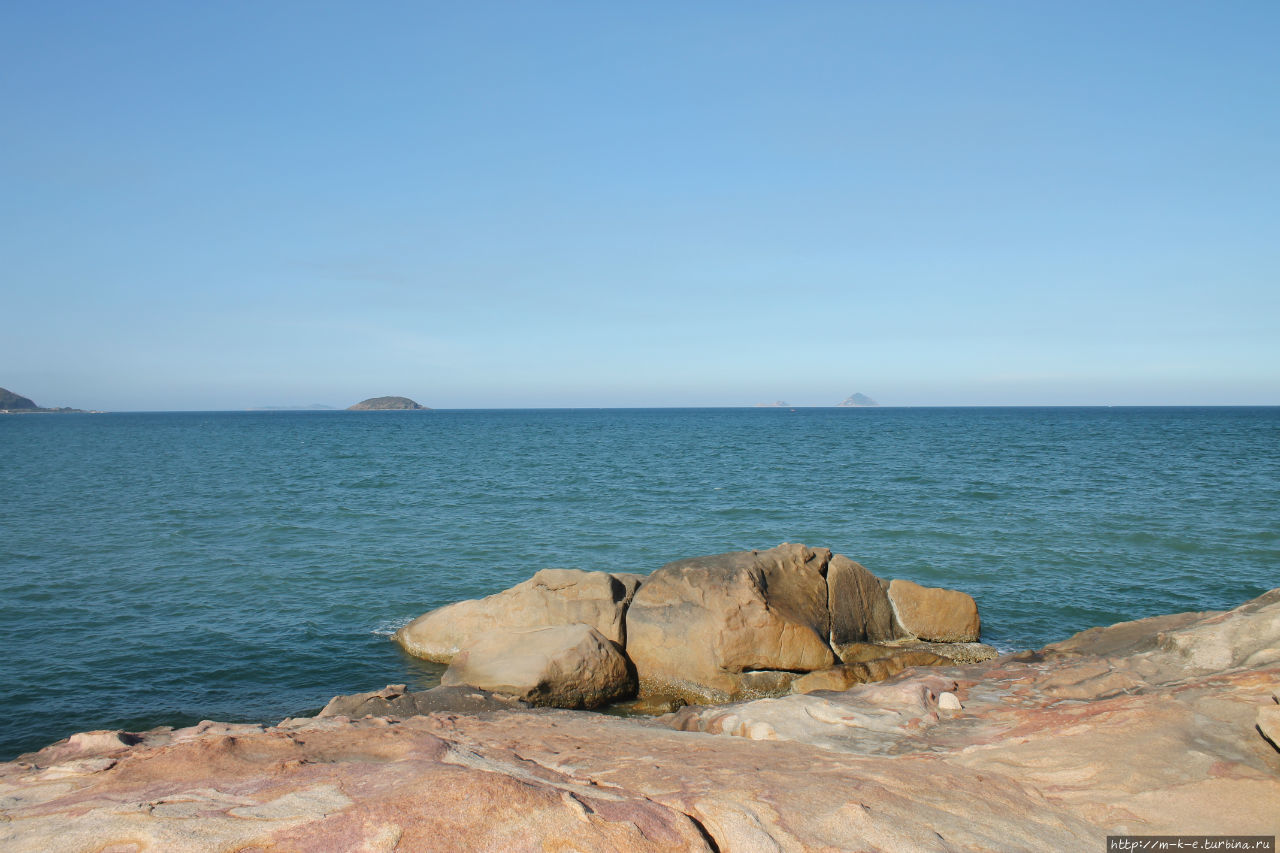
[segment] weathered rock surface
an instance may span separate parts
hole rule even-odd
[[[885,655],[857,662],[841,664],[827,669],[815,671],[802,676],[792,682],[791,688],[793,693],[810,693],[818,691],[843,691],[854,685],[886,680],[910,667],[928,667],[953,665],[955,661],[927,651],[913,650],[901,650]]]
[[[665,565],[645,579],[628,610],[626,651],[638,670],[642,692],[692,696],[701,701],[722,701],[750,695],[786,691],[796,674],[826,668],[836,661],[828,642],[831,624],[825,571],[831,552],[792,543],[765,551],[748,551],[682,560]]]
[[[483,599],[458,602],[424,614],[397,632],[395,638],[409,654],[444,663],[492,630],[586,623],[614,642],[635,665],[642,694],[650,699],[713,702],[787,693],[797,676],[849,660],[845,649],[856,644],[913,644],[953,661],[974,661],[995,655],[990,647],[958,642],[978,638],[977,605],[962,593],[879,579],[860,564],[822,548],[787,543],[776,548],[699,557],[667,564],[649,576],[548,568],[522,584]],[[938,650],[925,641],[954,642],[954,649]]]
[[[965,666],[918,670],[836,694],[793,695],[720,707],[691,706],[659,721],[546,709],[352,720],[341,716],[287,721],[275,727],[207,723],[175,731],[86,733],[0,766],[0,849],[7,851],[143,851],[554,850],[887,851],[1102,850],[1108,834],[1280,834],[1280,753],[1258,728],[1259,715],[1277,707],[1273,693],[1280,682],[1280,600],[1279,588],[1233,611],[1146,620],[1083,634],[1045,649]]]
[[[426,613],[396,632],[394,639],[411,655],[448,664],[463,646],[469,645],[494,628],[529,628],[582,623],[590,626],[618,645],[625,646],[627,641],[625,615],[641,579],[635,574],[590,572],[573,569],[544,569],[517,586],[482,599],[457,602]]]
[[[1133,623],[1085,634],[1043,650],[962,667],[920,670],[837,694],[786,696],[716,708],[691,706],[664,720],[636,720],[557,710],[382,718],[290,720],[276,727],[212,725],[144,733],[86,733],[0,767],[0,847],[7,851],[196,850],[692,850],[937,850],[1103,849],[1106,834],[1280,834],[1280,753],[1256,727],[1260,714],[1277,707],[1272,692],[1280,681],[1280,589],[1227,613]]]
[[[949,663],[975,663],[993,659],[999,656],[999,652],[992,646],[981,643],[952,643],[932,642],[915,639],[903,639],[887,643],[851,643],[835,647],[836,654],[843,663],[863,662],[883,658],[905,651],[915,651],[928,652],[945,659]]]
[[[442,677],[441,686],[465,685],[517,698],[532,705],[566,708],[593,708],[635,695],[636,678],[627,660],[613,643],[592,627],[581,623],[569,625],[516,629],[498,629],[485,633],[460,651]]]
[[[336,696],[319,712],[318,717],[343,716],[358,720],[366,716],[385,717],[408,717],[433,713],[476,713],[487,711],[531,707],[526,703],[509,696],[498,695],[469,686],[442,686],[423,691],[408,692],[405,684],[387,686],[381,690],[359,694]]]
[[[830,641],[833,648],[857,642],[876,642],[889,641],[909,635],[896,622],[888,594],[889,583],[877,577],[860,564],[841,555],[832,555],[827,568],[828,602],[831,615]]]
[[[367,399],[348,407],[348,411],[380,411],[403,410],[425,410],[429,409],[408,398],[400,396],[381,396]]]
[[[889,583],[888,596],[892,603],[897,623],[909,634],[926,641],[964,643],[978,641],[980,634],[980,622],[976,602],[965,593],[953,590],[925,587],[907,580],[895,579]]]

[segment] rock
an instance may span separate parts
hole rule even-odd
[[[42,752],[33,764],[0,764],[0,850],[94,853],[101,851],[351,851],[558,850],[669,853],[712,850],[702,827],[676,804],[664,805],[649,796],[591,782],[523,759],[513,751],[489,745],[477,748],[447,735],[447,717],[417,717],[391,727],[381,720],[348,721],[331,717],[289,729],[236,730],[232,736],[213,726],[158,733],[120,762],[100,761],[43,769],[48,762]],[[526,713],[511,716],[512,723],[532,716]]]
[[[874,575],[863,566],[841,555],[834,555],[830,559],[827,569],[828,603],[831,619],[830,641],[833,648],[855,642],[875,642],[892,640],[906,636],[906,632],[896,625],[888,594],[888,583]]]
[[[915,651],[928,652],[946,659],[952,663],[974,663],[996,658],[1000,655],[994,647],[981,643],[952,643],[932,642],[913,639],[904,639],[886,643],[852,643],[835,646],[836,654],[843,663],[853,663],[880,659],[905,651]]]
[[[481,636],[460,651],[442,677],[441,686],[467,685],[500,694],[513,696],[532,705],[568,708],[594,708],[636,694],[636,680],[627,660],[613,643],[592,627],[579,623],[571,625],[533,628],[493,630]]]
[[[68,740],[0,765],[0,850],[82,853],[117,850],[788,850],[1097,850],[1107,835],[1280,835],[1280,754],[1258,734],[1271,720],[1280,665],[1273,655],[1280,589],[1230,612],[1115,626],[1117,630],[1086,632],[1045,651],[946,669],[923,668],[837,693],[782,696],[718,707],[690,706],[656,721],[551,709],[439,714],[402,719],[331,717],[290,721],[277,727],[212,723],[140,733],[126,754],[79,753]],[[394,689],[365,694],[387,703],[418,695]],[[1106,674],[1122,673],[1130,688],[1114,693]],[[1187,651],[1207,643],[1207,660]],[[1212,659],[1227,661],[1223,669],[1204,669]],[[112,738],[82,740],[112,748]],[[963,715],[947,696],[963,697]]]
[[[618,713],[625,716],[660,716],[675,712],[689,703],[679,697],[651,695],[616,704],[609,709],[609,713]]]
[[[98,754],[127,748],[141,741],[140,736],[119,730],[100,730],[73,734],[67,741],[68,748],[79,754]]]
[[[980,635],[980,622],[976,604],[970,596],[959,591],[925,587],[907,580],[895,579],[889,585],[888,594],[893,606],[897,621],[906,632],[923,640],[954,643],[976,642]]]
[[[581,623],[589,625],[620,646],[625,646],[627,641],[624,617],[640,582],[639,576],[632,574],[614,574],[567,569],[544,569],[517,586],[482,599],[458,602],[426,613],[395,633],[394,638],[409,654],[436,662],[449,663],[463,646],[471,644],[496,626],[507,628],[528,628]]]
[[[402,410],[430,410],[407,397],[395,396],[384,396],[380,397],[370,398],[348,407],[347,411],[379,411]]]
[[[949,711],[957,711],[962,710],[962,706],[958,698],[954,693],[948,692],[944,692],[938,695],[938,705],[939,709]]]
[[[993,646],[978,642],[933,642],[917,640],[913,641],[899,641],[898,647],[931,652],[959,664],[975,663],[990,660],[999,656],[998,650]]]
[[[1261,734],[1278,750],[1280,750],[1280,706],[1272,705],[1259,709],[1256,719],[1256,726]]]
[[[809,693],[819,691],[843,691],[854,685],[882,681],[892,677],[910,667],[919,666],[946,666],[955,663],[949,659],[926,651],[910,650],[900,650],[890,654],[860,662],[848,663],[809,673],[798,678],[791,683],[792,693]]]
[[[683,560],[667,564],[648,577],[638,591],[627,614],[627,652],[638,672],[642,694],[678,695],[690,701],[723,701],[756,694],[785,691],[797,674],[833,665],[835,659],[827,641],[831,627],[825,571],[831,552],[791,543],[766,551],[745,551]]]
[[[433,713],[471,713],[529,707],[528,703],[522,702],[511,697],[497,695],[468,686],[443,686],[417,692],[406,692],[403,685],[392,685],[379,691],[334,697],[316,716],[323,717],[342,716],[357,720],[366,716],[405,718]]]

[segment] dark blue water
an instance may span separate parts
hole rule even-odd
[[[1038,646],[1090,626],[1166,612],[1230,607],[1280,584],[1280,409],[837,409],[192,413],[0,416],[0,759],[82,729],[188,723],[204,718],[265,722],[317,708],[335,694],[373,689],[394,681],[428,685],[439,671],[402,656],[386,634],[431,607],[504,589],[546,566],[647,572],[674,558],[799,541],[851,555],[880,575],[968,590],[981,605],[985,639],[1003,648]]]

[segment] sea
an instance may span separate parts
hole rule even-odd
[[[1038,647],[1089,627],[1169,612],[1231,608],[1280,584],[1280,407],[1259,408],[835,408],[211,412],[0,416],[0,761],[83,730],[188,725],[203,719],[264,723],[314,712],[333,696],[403,683],[419,689],[437,684],[442,668],[406,657],[389,638],[394,629],[433,607],[506,589],[545,566],[646,573],[679,558],[795,542],[832,548],[880,575],[964,590],[979,602],[984,640],[1004,651]]]

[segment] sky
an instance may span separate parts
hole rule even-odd
[[[1280,3],[1262,2],[756,2],[219,2],[12,0],[0,5],[0,385],[46,405],[119,410],[229,409],[319,403],[343,407],[371,395],[400,394],[436,408],[647,406],[830,405],[860,391],[887,405],[1280,405]]]

